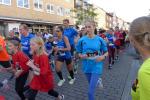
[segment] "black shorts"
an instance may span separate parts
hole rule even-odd
[[[10,61],[0,61],[0,65],[2,65],[2,67],[7,68],[11,67]]]
[[[116,45],[116,49],[121,49],[119,48],[121,47]]]
[[[68,65],[72,63],[72,59],[71,58],[67,58],[69,59],[59,57],[58,56],[57,61],[64,62],[65,60],[66,65]]]

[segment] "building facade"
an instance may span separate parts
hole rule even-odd
[[[98,14],[96,18],[97,26],[100,30],[100,27],[102,29],[106,29],[106,11],[105,11],[101,8],[100,7],[96,7],[97,9],[96,8],[96,13],[98,13]]]
[[[62,24],[62,20],[65,18],[71,19],[70,20],[70,24],[74,25],[74,21],[72,17],[71,16],[71,12],[70,12],[74,7],[74,0],[0,0],[0,32],[2,32],[6,33],[10,30],[14,29],[18,30],[19,25],[22,23],[26,23],[34,31],[38,31],[49,30],[53,25]]]
[[[106,29],[112,28],[113,26],[113,17],[112,13],[106,13]]]

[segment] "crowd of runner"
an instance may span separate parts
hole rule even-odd
[[[108,60],[108,69],[111,70],[115,62],[119,60],[119,54],[127,45],[129,43],[127,31],[120,30],[119,27],[115,27],[115,29],[111,28],[107,30],[101,29],[97,30],[94,21],[87,21],[84,26],[80,29],[69,26],[69,22],[68,18],[63,20],[63,25],[57,26],[54,27],[51,33],[45,32],[42,34],[38,32],[34,34],[29,32],[28,26],[22,23],[19,28],[19,33],[16,34],[12,31],[9,32],[9,36],[4,39],[0,33],[0,72],[7,72],[12,73],[11,79],[13,76],[15,79],[15,89],[17,93],[21,100],[35,100],[36,94],[37,96],[38,91],[46,92],[50,95],[55,97],[58,100],[63,100],[64,98],[63,93],[58,93],[54,88],[54,77],[52,73],[55,72],[58,76],[59,80],[57,84],[58,86],[62,86],[65,82],[65,78],[63,77],[62,70],[63,63],[65,63],[69,74],[67,78],[69,79],[69,85],[73,85],[76,79],[74,74],[77,74],[78,69],[79,65],[79,61],[82,61],[82,64],[81,64],[83,72],[85,75],[89,84],[88,91],[88,96],[89,100],[94,100],[94,93],[98,83],[101,88],[103,87],[101,78],[103,69],[103,62]],[[6,80],[2,82],[1,81],[0,86],[3,86]]]

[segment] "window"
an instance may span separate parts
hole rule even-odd
[[[70,9],[65,9],[65,15],[68,16],[70,15]]]
[[[17,0],[17,6],[23,8],[29,8],[29,0]]]
[[[11,0],[0,0],[0,4],[11,5]]]
[[[57,10],[57,15],[63,16],[64,14],[64,8],[63,7],[59,7],[58,5]]]
[[[43,8],[43,0],[34,0],[34,6],[36,10],[42,10]]]
[[[53,14],[54,14],[54,5],[52,4],[47,4],[47,12]]]

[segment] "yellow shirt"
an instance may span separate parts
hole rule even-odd
[[[132,100],[150,100],[150,57],[149,59],[145,60],[140,69],[139,68],[138,77],[138,81],[139,83],[138,84],[137,91],[135,92],[132,91]]]

